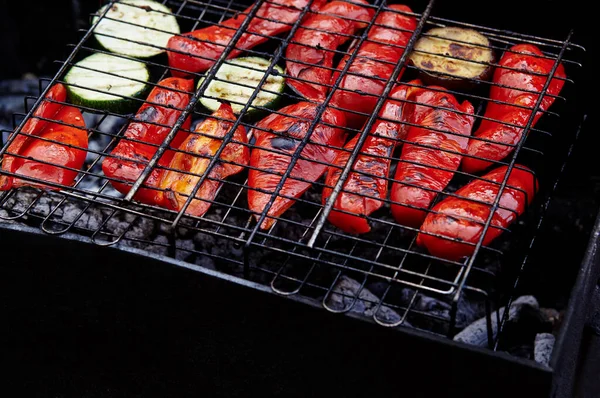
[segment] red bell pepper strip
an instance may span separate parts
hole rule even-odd
[[[179,147],[182,152],[177,152],[173,157],[168,168],[175,170],[166,170],[163,174],[159,185],[161,189],[157,196],[157,202],[168,208],[178,211],[182,208],[194,188],[206,170],[212,158],[223,143],[223,139],[230,131],[236,118],[230,105],[224,103],[212,115],[197,126]],[[250,153],[247,143],[246,129],[242,126],[237,126],[233,136],[233,141],[229,142],[221,153],[218,162],[214,165],[208,177],[204,181],[197,192],[194,199],[186,209],[186,213],[199,217],[206,213],[215,197],[225,178],[240,172],[249,161]],[[185,174],[178,171],[188,172]]]
[[[482,171],[488,167],[494,162],[502,160],[512,152],[515,146],[522,138],[523,130],[528,120],[553,67],[554,63],[553,59],[539,58],[544,55],[536,46],[528,44],[520,44],[512,47],[510,52],[505,53],[494,73],[493,82],[497,84],[492,86],[490,93],[490,99],[507,103],[507,104],[489,102],[484,116],[493,120],[483,120],[478,130],[474,133],[475,137],[491,140],[496,143],[477,140],[471,140],[468,147],[468,155],[485,159],[483,160],[466,156],[462,164],[462,169],[471,173]],[[548,95],[559,95],[565,81],[559,78],[567,77],[561,63],[557,68],[556,72],[541,103],[540,109],[534,117],[531,127],[533,127],[544,111],[550,107],[556,98]],[[525,109],[511,104],[532,108]],[[529,90],[534,92],[525,92],[521,90]],[[536,75],[531,73],[538,73],[544,75]],[[506,125],[507,123],[518,127]]]
[[[474,108],[468,100],[460,104],[453,95],[447,92],[444,88],[431,86],[431,89],[421,88],[412,92],[404,111],[409,115],[411,123],[395,174],[390,196],[392,213],[396,221],[404,225],[416,227],[420,226],[434,198],[447,186],[461,162],[462,153],[466,150],[474,121]]]
[[[289,77],[286,83],[300,95],[310,100],[320,102],[324,100],[329,89],[328,85],[331,80],[334,51],[360,29],[365,27],[374,14],[373,9],[342,1],[334,1],[322,7],[317,14],[308,18],[296,32],[286,50],[286,69]],[[354,3],[369,4],[363,0],[354,0]],[[298,80],[293,78],[299,78],[304,80]]]
[[[473,254],[476,244],[481,237],[486,222],[490,214],[491,208],[499,192],[500,184],[505,177],[508,168],[504,166],[491,171],[480,179],[474,180],[456,192],[457,197],[448,197],[434,206],[432,212],[427,215],[417,237],[417,244],[426,248],[432,255],[454,261],[466,256]],[[509,176],[506,187],[502,192],[499,203],[499,207],[493,214],[490,225],[482,242],[484,246],[488,245],[502,233],[500,227],[505,228],[514,222],[516,218],[524,212],[526,205],[530,204],[538,187],[533,173],[523,166],[516,165]]]
[[[282,108],[279,112],[283,114],[272,114],[261,120],[252,131],[256,138],[255,148],[251,152],[250,162],[248,200],[249,206],[258,220],[287,169],[298,146],[308,132],[309,128],[317,113],[317,105],[304,102]],[[268,217],[278,217],[294,204],[295,198],[299,198],[313,183],[321,177],[327,168],[326,164],[314,162],[332,163],[338,152],[335,147],[340,148],[344,143],[346,135],[343,129],[317,124],[307,144],[300,153],[302,157],[298,159],[275,200],[268,212]],[[327,108],[322,115],[321,122],[335,126],[345,126],[345,120],[342,112]],[[269,229],[276,219],[265,218],[261,225],[262,229]]]
[[[2,162],[2,170],[34,179],[40,182],[36,182],[5,175],[0,176],[0,190],[6,190],[23,186],[35,186],[50,189],[59,189],[59,187],[46,185],[42,182],[57,184],[63,186],[71,186],[84,163],[88,146],[88,138],[82,113],[79,109],[51,101],[64,102],[66,98],[66,88],[61,84],[55,84],[48,92],[45,98],[9,146]],[[10,156],[10,154],[20,155],[21,157]]]
[[[382,207],[383,202],[387,197],[388,178],[392,154],[399,139],[404,139],[407,131],[406,125],[401,123],[404,119],[403,108],[406,104],[394,100],[404,100],[412,87],[401,86],[392,90],[380,112],[379,117],[388,120],[378,120],[374,123],[344,184],[343,189],[338,195],[328,219],[331,223],[345,232],[361,234],[369,232],[371,228],[366,218],[375,211]],[[345,145],[345,152],[341,150],[328,170],[322,197],[323,205],[327,202],[349,158],[357,143],[359,135],[357,135]]]
[[[398,12],[413,12],[410,8],[404,5],[392,5],[387,8],[395,11],[385,11],[380,14],[371,28],[365,41],[358,50],[357,54],[342,80],[338,88],[334,93],[331,100],[332,105],[341,108],[362,113],[371,114],[379,98],[383,92],[387,81],[404,53],[404,48],[407,44],[417,24],[416,19],[411,16],[404,15]],[[368,117],[351,112],[346,112],[347,126],[355,128],[360,128]],[[331,77],[330,83],[334,85],[338,78],[341,71],[345,66],[350,56],[346,54]],[[399,80],[403,72],[398,76]]]
[[[168,41],[167,50],[169,62],[173,75],[183,77],[193,73],[203,72],[209,69],[221,55],[239,27],[241,26],[252,7],[250,7],[242,13],[217,25],[210,26],[181,35],[175,35]],[[250,49],[267,41],[269,36],[275,36],[288,31],[300,16],[302,9],[308,5],[309,0],[265,0],[249,24],[246,33],[242,34],[235,47],[229,54],[227,58],[233,58],[239,55],[242,51]],[[317,10],[324,4],[326,0],[314,0],[311,6],[311,10]],[[176,70],[180,69],[189,73]]]
[[[104,160],[102,166],[104,174],[111,179],[111,183],[119,192],[126,194],[145,168],[158,149],[181,114],[183,109],[187,106],[191,98],[190,92],[193,88],[193,80],[187,80],[179,78],[168,78],[159,82],[150,93],[146,102],[141,106],[136,115],[135,120],[129,124],[123,138]],[[135,199],[148,204],[156,204],[155,198],[163,169],[155,168],[135,195]],[[187,136],[191,124],[188,117],[170,144],[171,148],[179,147]],[[174,154],[173,150],[166,150],[157,164],[164,167],[169,165]]]

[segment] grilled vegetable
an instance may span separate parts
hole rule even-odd
[[[179,78],[168,78],[159,82],[157,86],[150,92],[146,102],[141,106],[136,115],[134,121],[129,124],[123,138],[104,160],[102,166],[104,174],[109,177],[112,185],[120,192],[124,194],[128,192],[132,185],[142,173],[148,163],[164,140],[191,98],[190,92],[193,88],[193,81]],[[160,181],[163,170],[155,168],[135,195],[135,199],[148,204],[156,204],[157,187]],[[188,135],[185,130],[189,130],[191,122],[189,118],[183,123],[182,128],[171,142],[170,148],[178,148]],[[169,165],[174,154],[173,150],[166,150],[157,164],[164,167]]]
[[[332,1],[319,10],[319,14],[309,17],[296,32],[286,50],[286,67],[289,77],[287,81],[288,85],[300,95],[307,99],[319,102],[323,101],[329,89],[328,85],[331,80],[334,51],[360,29],[365,27],[374,14],[372,9],[360,6],[356,3],[368,5],[364,0],[355,0],[351,3],[342,1]]]
[[[520,44],[512,47],[501,59],[493,77],[494,84],[490,92],[491,101],[486,106],[485,117],[492,120],[484,119],[474,135],[477,139],[472,139],[469,144],[467,153],[469,157],[465,157],[461,168],[468,172],[476,172],[484,170],[494,162],[501,160],[510,154],[522,138],[523,130],[532,114],[532,110],[540,95],[554,64],[552,59],[543,58],[543,54],[536,46],[528,44]],[[561,90],[566,76],[563,65],[559,64],[555,74],[541,103],[540,111],[534,116],[531,127],[533,127],[544,111],[550,107]],[[484,141],[478,139],[490,140]]]
[[[156,202],[163,206],[177,211],[181,210],[202,175],[206,173],[206,169],[212,158],[223,143],[223,139],[230,131],[235,120],[231,106],[223,103],[218,110],[212,114],[214,118],[208,118],[196,127],[195,132],[191,133],[179,147],[182,152],[177,152],[173,157],[168,167],[177,171],[167,170],[163,174],[159,185],[162,191],[157,194]],[[199,217],[206,213],[215,197],[225,178],[240,172],[249,161],[249,151],[246,132],[244,126],[238,126],[233,134],[233,141],[229,142],[221,153],[219,159],[197,192],[194,199],[186,209],[186,213]]]
[[[449,88],[471,87],[478,82],[472,80],[488,80],[493,69],[494,53],[487,38],[476,30],[453,27],[441,27],[431,29],[422,37],[418,40],[410,57],[411,62],[422,72],[420,76],[425,83],[439,85]]]
[[[293,155],[297,150],[299,144],[309,132],[309,128],[317,113],[317,105],[303,102],[282,108],[278,114],[272,114],[261,120],[251,132],[257,139],[250,158],[248,201],[250,210],[254,211],[257,221],[265,208],[291,161]],[[344,129],[317,124],[310,137],[310,141],[302,150],[300,159],[298,159],[275,200],[267,212],[268,217],[278,217],[290,208],[294,203],[311,185],[323,175],[327,166],[317,162],[332,163],[338,152],[332,147],[341,147],[346,139]],[[331,109],[326,109],[320,118],[322,122],[335,126],[345,126],[344,113]],[[261,225],[262,229],[269,229],[276,220],[266,217]]]
[[[412,32],[416,27],[416,21],[414,17],[402,14],[402,12],[412,12],[409,7],[402,5],[392,5],[387,8],[394,11],[384,11],[377,18],[370,30],[366,41],[361,45],[353,62],[334,93],[331,100],[332,105],[349,111],[345,113],[348,127],[360,128],[368,116],[357,114],[351,111],[364,113],[370,115],[383,91],[386,83],[403,54]],[[345,66],[350,56],[348,55],[343,57],[331,79],[329,84],[334,85],[338,78],[340,72]]]
[[[390,98],[384,104],[378,116],[386,120],[377,120],[373,125],[369,135],[366,139],[344,184],[343,189],[338,195],[328,219],[335,226],[348,233],[368,233],[371,228],[366,218],[381,207],[387,196],[388,178],[392,154],[398,139],[406,138],[406,125],[401,123],[405,118],[403,110],[404,104],[393,99],[402,100],[406,98],[408,91],[413,89],[406,86],[401,86],[391,91]],[[328,170],[322,197],[323,205],[327,202],[353,150],[356,146],[359,136],[357,135],[345,145],[345,152],[341,150]]]
[[[254,92],[270,65],[271,61],[257,57],[244,57],[231,60],[220,67],[216,73],[216,78],[211,81],[205,91],[203,96],[200,100],[201,104],[213,112],[221,107],[219,100],[230,103],[234,113],[239,114]],[[263,110],[252,107],[257,106],[273,109],[285,87],[284,71],[280,66],[275,66],[253,101],[246,114],[250,116],[261,112]],[[199,88],[205,78],[201,78],[198,84]]]
[[[127,113],[135,109],[136,103],[135,98],[142,98],[148,89],[147,81],[150,77],[148,69],[144,63],[102,53],[95,53],[76,63],[69,71],[65,77],[69,98],[72,103],[98,110],[106,110],[121,113]]]
[[[417,244],[426,248],[432,255],[451,260],[457,260],[463,257],[473,254],[476,244],[482,236],[485,223],[490,215],[491,207],[499,192],[500,185],[506,174],[508,168],[503,166],[488,173],[480,179],[474,180],[456,192],[457,197],[448,197],[434,206],[432,212],[428,214],[417,237]],[[490,225],[483,240],[483,245],[487,246],[502,233],[500,227],[505,228],[515,221],[517,217],[525,212],[526,205],[530,204],[537,189],[537,182],[533,174],[529,169],[517,165],[512,171],[508,179],[506,188],[502,192],[499,203],[499,207],[493,214]]]
[[[467,101],[460,104],[454,96],[441,87],[432,86],[428,88],[417,88],[408,97],[409,101],[405,107],[405,111],[411,122],[396,171],[391,191],[392,213],[397,222],[407,226],[418,227],[426,216],[426,211],[438,193],[447,186],[461,162],[462,154],[466,149],[474,121],[472,104]]]
[[[176,76],[183,76],[208,70],[221,55],[230,42],[236,31],[243,23],[252,7],[250,7],[242,13],[217,25],[207,27],[182,35],[175,35],[169,40],[167,51],[172,74]],[[245,32],[236,43],[234,48],[228,54],[228,58],[235,58],[243,51],[254,47],[267,41],[269,37],[276,36],[290,30],[294,22],[298,20],[302,9],[310,4],[310,0],[275,0],[262,3],[255,16],[250,22]],[[310,6],[311,10],[317,10],[324,4],[326,0],[314,0]]]
[[[99,9],[96,15],[93,19],[93,23],[99,22],[94,31],[95,38],[104,48],[112,52],[139,58],[148,58],[164,52],[168,41],[174,34],[179,34],[180,30],[176,18],[171,14],[171,10],[162,4],[149,0],[124,0],[117,3],[108,4]],[[105,17],[100,20],[100,16],[106,13]],[[107,6],[111,8],[106,12]]]
[[[2,161],[2,170],[22,176],[32,178],[36,180],[70,187],[84,163],[88,146],[88,139],[83,117],[79,109],[57,103],[66,101],[66,88],[61,84],[55,84],[48,92],[45,98],[29,120],[25,124],[22,130],[9,145]],[[27,185],[55,189],[59,188],[11,176],[0,175],[0,191]],[[10,156],[12,153],[21,157]]]

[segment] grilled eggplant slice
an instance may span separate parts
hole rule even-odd
[[[422,80],[428,85],[440,85],[449,89],[472,88],[477,85],[478,81],[489,79],[493,70],[494,53],[487,38],[476,30],[454,27],[432,28],[422,37],[418,40],[410,57],[411,63],[419,69]]]

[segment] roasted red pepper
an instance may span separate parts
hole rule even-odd
[[[408,102],[405,109],[411,123],[395,174],[390,197],[392,203],[391,208],[394,218],[403,225],[418,227],[426,216],[426,211],[438,193],[447,186],[461,162],[462,153],[466,150],[474,121],[474,108],[467,100],[460,104],[454,96],[441,87],[432,86],[428,88],[415,89],[407,98]]]
[[[385,11],[380,14],[369,31],[367,39],[358,50],[357,54],[342,80],[338,89],[334,92],[330,104],[347,110],[371,114],[386,84],[396,65],[402,56],[413,31],[416,27],[416,19],[398,12],[412,12],[410,8],[404,5],[392,5],[387,8],[395,11]],[[360,128],[367,117],[351,112],[345,112],[348,127]],[[350,56],[346,55],[342,59],[330,81],[331,85],[335,84],[339,76],[340,71],[344,68]]]
[[[327,220],[347,233],[367,233],[371,230],[367,217],[382,206],[383,202],[387,197],[388,178],[392,154],[398,139],[405,138],[407,129],[405,124],[400,123],[404,120],[403,111],[404,103],[388,99],[384,104],[378,116],[387,120],[378,119],[373,125],[369,135],[366,139],[344,184],[343,189],[338,195]],[[340,151],[333,164],[328,170],[322,197],[323,205],[327,202],[350,156],[351,151],[355,148],[360,135],[357,135],[345,145],[346,151]],[[399,100],[404,100],[412,87],[400,86],[391,91],[389,97]]]
[[[168,168],[173,170],[167,170],[163,173],[160,183],[161,192],[157,196],[156,201],[163,206],[178,211],[182,208],[194,188],[206,170],[212,158],[223,143],[223,139],[230,131],[236,119],[230,104],[221,104],[220,108],[196,127],[194,132],[190,134],[180,146],[180,150],[186,152],[177,152],[173,157]],[[207,212],[225,178],[238,173],[248,164],[250,151],[247,145],[246,129],[242,126],[237,126],[232,139],[220,154],[219,161],[214,166],[195,195],[198,200],[192,200],[185,213],[200,217]],[[188,173],[183,173],[174,170],[182,171]]]
[[[473,173],[481,171],[490,166],[493,162],[501,160],[510,154],[521,139],[524,127],[527,123],[534,107],[554,65],[554,60],[546,58],[539,58],[544,55],[536,46],[528,44],[520,44],[512,47],[501,59],[493,77],[494,84],[490,92],[490,98],[504,103],[489,102],[484,116],[493,120],[483,120],[478,130],[474,133],[475,137],[491,140],[499,144],[472,139],[469,144],[467,154],[488,160],[482,160],[466,156],[462,164],[463,170]],[[558,96],[564,84],[564,80],[558,79],[567,77],[561,63],[548,87],[547,94]],[[533,118],[532,128],[545,110],[551,106],[555,98],[545,94],[539,110]],[[511,104],[528,107],[532,109],[526,109],[514,106]],[[520,127],[509,126],[504,123],[515,125]],[[521,90],[529,90],[534,92],[525,92]],[[531,73],[543,74],[537,75]]]
[[[221,55],[225,48],[229,44],[237,29],[241,26],[252,7],[250,7],[242,13],[217,25],[207,27],[181,35],[175,35],[168,41],[167,50],[170,67],[174,76],[185,76],[189,74],[175,69],[178,69],[192,73],[204,72],[209,69]],[[242,52],[267,41],[269,36],[275,36],[290,30],[293,24],[300,16],[301,10],[309,4],[309,0],[268,0],[263,3],[249,24],[245,34],[244,32],[232,51],[228,54],[228,58],[234,58]],[[314,0],[311,6],[311,10],[316,10],[325,3],[325,0]],[[257,33],[264,36],[252,34]]]
[[[303,138],[309,132],[309,128],[317,113],[317,105],[303,102],[282,108],[279,112],[283,114],[272,114],[260,121],[252,131],[256,139],[255,147],[252,151],[250,161],[248,200],[249,206],[257,219],[265,208],[291,161],[292,156]],[[338,152],[335,148],[343,145],[346,135],[343,129],[324,125],[319,123],[315,128],[307,145],[303,148],[301,155],[268,212],[269,217],[278,217],[294,204],[295,198],[299,198],[312,184],[322,176],[328,165],[314,162],[332,163]],[[345,126],[344,113],[331,109],[326,109],[321,117],[321,122],[336,126]],[[266,218],[261,225],[262,229],[269,229],[275,220],[271,218]],[[265,191],[260,193],[257,189]]]
[[[20,134],[18,134],[9,146],[2,162],[2,170],[35,179],[40,182],[35,182],[4,175],[0,175],[0,190],[7,190],[11,188],[29,185],[53,189],[59,189],[59,187],[45,185],[44,182],[67,186],[71,186],[84,163],[88,146],[88,139],[83,116],[79,109],[51,101],[64,102],[66,98],[66,88],[61,84],[55,84],[48,92],[45,98],[29,120],[25,124]],[[22,157],[9,156],[10,154],[19,155]]]
[[[102,166],[105,175],[110,178],[111,184],[121,193],[127,193],[156,152],[190,100],[191,96],[190,92],[193,88],[193,80],[186,80],[179,78],[168,78],[159,82],[157,86],[150,92],[146,102],[141,106],[136,115],[135,120],[129,124],[123,138],[104,160]],[[155,198],[162,171],[161,169],[155,168],[135,195],[135,199],[148,204],[156,204]],[[173,149],[180,146],[187,136],[190,126],[191,122],[188,117],[169,146]],[[166,150],[157,164],[164,167],[169,165],[174,154],[173,150]]]
[[[473,254],[476,244],[481,237],[486,222],[490,214],[491,208],[499,192],[500,184],[506,176],[507,167],[503,166],[488,173],[480,179],[474,180],[456,192],[457,197],[448,197],[434,206],[432,212],[428,214],[417,237],[417,244],[426,248],[433,255],[450,260],[457,260],[463,257]],[[537,189],[537,182],[532,172],[523,166],[516,165],[509,176],[506,187],[502,192],[499,202],[499,207],[493,214],[490,225],[482,242],[485,247],[502,233],[500,228],[506,228],[520,215],[525,211],[526,205],[530,204]]]
[[[296,32],[286,50],[286,69],[289,76],[287,83],[300,95],[310,100],[320,102],[324,100],[329,89],[328,85],[331,80],[334,51],[360,29],[365,27],[367,22],[371,19],[374,13],[371,8],[359,6],[357,3],[368,5],[365,0],[354,0],[352,4],[342,1],[334,1],[323,6],[316,15],[309,17]]]

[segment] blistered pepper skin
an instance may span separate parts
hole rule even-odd
[[[250,7],[242,13],[217,25],[210,26],[181,35],[175,35],[168,41],[167,52],[170,66],[174,76],[185,77],[208,70],[222,54],[226,47],[231,41],[236,31],[242,24],[252,8]],[[237,42],[234,49],[228,54],[228,58],[236,58],[243,50],[248,50],[267,41],[270,36],[275,36],[289,31],[300,16],[303,8],[309,4],[309,0],[271,0],[262,4],[246,30]],[[311,10],[317,10],[324,4],[326,0],[313,0]]]
[[[276,114],[272,114],[261,120],[251,132],[256,138],[255,146],[251,153],[250,162],[248,198],[249,207],[255,214],[257,221],[265,208],[288,167],[300,143],[308,133],[311,124],[318,112],[318,106],[311,103],[301,102],[283,108]],[[318,123],[314,129],[308,143],[303,149],[289,176],[284,183],[277,197],[267,213],[271,217],[278,217],[291,207],[295,202],[312,184],[320,178],[337,155],[338,150],[345,142],[346,134],[342,128],[332,127],[345,125],[343,112],[327,108],[322,115],[320,121],[329,125]],[[265,218],[261,225],[262,230],[270,228],[275,220],[271,218]]]
[[[500,184],[504,179],[508,168],[504,166],[487,173],[480,179],[473,180],[467,185],[456,191],[456,197],[448,197],[435,205],[426,218],[417,237],[417,244],[426,248],[432,255],[449,260],[455,261],[473,254],[476,244],[482,236],[485,224],[490,214],[492,206],[499,192]],[[507,184],[501,195],[499,202],[499,207],[492,216],[491,222],[482,243],[486,247],[503,232],[499,227],[506,228],[515,221],[517,217],[524,213],[526,206],[530,204],[537,190],[537,182],[532,172],[523,166],[515,165],[508,179]]]
[[[318,13],[307,18],[294,35],[286,50],[286,70],[289,77],[286,82],[297,94],[309,100],[317,102],[323,102],[327,94],[332,75],[333,59],[337,48],[351,38],[359,29],[364,28],[374,14],[372,9],[358,4],[369,5],[363,0],[356,0],[352,3],[341,1],[332,1],[321,8]]]
[[[543,54],[539,48],[530,44],[520,44],[512,47],[501,59],[494,73],[490,97],[492,101],[488,101],[483,121],[474,136],[488,141],[474,139],[469,143],[467,154],[462,164],[462,169],[470,173],[483,171],[494,163],[507,157],[522,138],[523,130],[531,116],[534,107],[554,65],[554,60],[546,58],[542,58]],[[540,105],[540,109],[533,118],[532,128],[542,115],[552,104],[564,85],[565,71],[563,65],[559,64]]]
[[[150,93],[146,102],[141,106],[136,115],[134,121],[129,124],[123,138],[105,159],[102,164],[103,171],[115,189],[124,194],[130,191],[133,184],[139,177],[164,140],[191,99],[190,93],[193,88],[193,81],[179,78],[167,78],[159,82]],[[156,167],[151,172],[141,188],[136,192],[135,199],[141,202],[149,204],[156,204],[156,196],[161,177],[164,170]],[[178,148],[187,136],[191,123],[189,116],[170,144],[170,148]],[[165,151],[159,160],[158,165],[164,167],[168,166],[175,153],[170,149]]]
[[[344,109],[348,127],[360,129],[368,117],[354,112],[359,112],[370,115],[384,90],[386,83],[403,54],[406,46],[417,24],[416,18],[403,13],[412,13],[411,9],[404,5],[390,5],[388,8],[394,11],[383,11],[377,18],[374,24],[369,31],[367,38],[359,48],[355,57],[332,97],[331,105]],[[351,55],[345,55],[337,67],[337,71],[333,73],[330,82],[332,86],[337,82],[340,72],[345,66]],[[397,80],[400,80],[404,69],[402,69]]]
[[[88,138],[83,116],[80,110],[74,107],[63,104],[67,96],[65,87],[61,84],[55,84],[47,93],[45,99],[35,111],[33,117],[28,120],[22,130],[21,134],[17,135],[8,148],[2,162],[2,170],[26,177],[31,179],[0,175],[0,191],[27,185],[41,187],[48,189],[60,189],[60,186],[72,186],[79,170],[83,167],[88,147]],[[9,156],[14,153],[21,156]]]
[[[180,151],[174,155],[169,165],[169,169],[163,173],[160,183],[160,191],[157,195],[156,201],[159,205],[180,212],[194,188],[206,171],[211,159],[222,145],[224,137],[229,133],[236,119],[230,104],[223,103],[217,111],[198,125],[179,147]],[[245,127],[239,125],[233,134],[232,140],[227,144],[221,153],[218,161],[212,168],[208,176],[199,188],[194,198],[186,209],[186,214],[199,217],[205,214],[211,206],[211,202],[215,199],[224,179],[242,171],[249,161],[249,149]]]
[[[425,218],[427,210],[435,198],[448,184],[459,167],[463,154],[467,147],[474,122],[474,108],[470,102],[459,103],[453,95],[443,88],[434,86],[415,89],[409,96],[405,109],[410,121],[406,142],[403,147],[392,185],[390,198],[392,214],[397,222],[405,226],[419,227]]]

